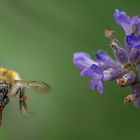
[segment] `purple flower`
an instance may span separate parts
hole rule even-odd
[[[124,30],[126,34],[126,42],[128,46],[136,48],[140,48],[140,34],[139,36],[140,30],[140,18],[138,16],[130,17],[123,11],[119,11],[117,8],[114,13],[114,17],[116,21],[119,25],[121,25]]]
[[[117,8],[114,13],[114,17],[116,21],[119,25],[121,25],[124,30],[126,34],[128,34],[132,33],[132,29],[130,25],[130,18],[131,17],[127,16],[127,14],[123,11],[120,12]]]
[[[80,75],[83,76],[87,76],[92,77],[91,82],[90,80],[90,85],[91,89],[93,89],[97,88],[100,94],[101,93],[102,95],[103,91],[103,82],[110,80],[114,80],[122,76],[123,72],[123,71],[120,64],[116,61],[115,61],[104,52],[102,51],[98,51],[96,54],[96,56],[97,62],[96,62],[93,60],[91,58],[87,53],[79,52],[75,53],[73,58],[73,62],[81,71]],[[109,66],[113,68],[111,70],[109,67]]]
[[[128,35],[135,32],[136,31],[140,31],[140,18],[137,16],[135,16],[131,18],[123,11],[119,11],[117,8],[114,13],[114,17],[116,21],[119,25],[121,25],[125,32],[127,36]]]
[[[96,62],[93,60],[91,58],[87,53],[79,52],[75,53],[74,55],[73,62],[81,71],[80,75],[83,76],[88,76],[93,78],[90,81],[90,85],[91,89],[93,89],[97,88],[100,94],[101,93],[102,95],[103,91],[103,82],[110,80],[114,80],[122,76],[123,72],[123,71],[120,64],[116,61],[115,61],[110,57],[103,51],[101,51],[101,50],[97,52],[96,55],[97,62]],[[113,67],[112,68],[112,69],[109,68]]]
[[[89,67],[94,64],[97,65],[98,65],[98,63],[92,60],[90,56],[91,55],[86,54],[88,53],[80,52],[76,52],[78,53],[75,53],[73,58],[73,62],[76,66],[82,70]]]
[[[90,85],[91,89],[93,89],[97,88],[100,94],[101,93],[102,95],[103,91],[103,70],[99,65],[98,63],[91,59],[89,55],[85,53],[81,52],[76,53],[74,55],[73,62],[80,70],[81,68],[81,72],[80,75],[83,76],[88,76],[92,77],[91,82],[90,80]]]
[[[103,89],[103,83],[108,81],[115,80],[117,81],[117,85],[123,87],[129,86],[132,90],[130,94],[124,99],[124,104],[132,103],[136,106],[134,107],[140,108],[140,19],[138,16],[130,17],[124,12],[117,9],[116,9],[114,13],[114,16],[117,23],[122,26],[126,34],[124,38],[125,39],[124,46],[121,46],[121,45],[116,37],[115,32],[109,28],[108,27],[105,31],[105,36],[109,39],[110,43],[110,45],[109,45],[113,50],[115,58],[115,60],[110,57],[106,52],[102,50],[98,50],[95,54],[95,60],[91,59],[90,55],[87,55],[89,54],[83,52],[79,52],[75,53],[73,59],[73,63],[81,70],[80,75],[83,76],[87,76],[91,77],[90,84],[90,88],[93,89],[98,89],[99,93],[102,94],[104,90]]]

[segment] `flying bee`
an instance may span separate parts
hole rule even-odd
[[[28,112],[26,101],[28,96],[27,95],[25,92],[25,88],[30,88],[35,90],[39,92],[47,93],[49,92],[51,88],[50,87],[47,83],[39,81],[29,81],[21,80],[21,79],[18,73],[12,70],[7,69],[5,68],[1,68],[0,66],[0,126],[2,123],[2,112],[5,106],[8,104],[10,96],[14,96],[13,97],[17,96],[19,99],[19,108],[20,112],[24,114],[24,111]]]

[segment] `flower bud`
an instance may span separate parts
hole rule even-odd
[[[120,86],[126,86],[134,82],[136,77],[136,74],[132,71],[130,71],[130,72],[126,74],[121,78],[117,79],[117,84]]]
[[[113,40],[111,44],[112,49],[113,47],[114,53],[118,61],[122,64],[127,64],[128,62],[128,58],[124,49],[120,47],[119,43],[115,40]]]
[[[132,48],[130,53],[129,56],[129,62],[132,64],[137,63],[140,59],[140,50],[136,48]]]

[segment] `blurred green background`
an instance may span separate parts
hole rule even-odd
[[[118,38],[123,42],[124,32],[115,22],[113,15],[115,8],[126,11],[130,15],[140,15],[140,1],[136,0],[129,0],[125,1],[119,0],[114,1],[112,0],[101,1],[103,0],[94,1],[96,0],[0,0],[0,65],[4,67],[16,70],[24,80],[40,80],[48,82],[53,88],[52,92],[48,96],[36,94],[30,90],[27,91],[30,97],[28,103],[29,109],[36,113],[36,115],[25,118],[21,115],[18,109],[18,99],[12,99],[5,109],[3,116],[3,125],[0,129],[0,139],[5,140],[87,140],[112,140],[125,139],[130,140],[135,139],[139,139],[140,135],[140,110],[133,107],[133,105],[123,106],[123,98],[129,93],[129,89],[118,88],[115,82],[109,82],[105,84],[105,94],[100,96],[96,90],[92,91],[89,87],[89,78],[84,78],[79,76],[79,71],[72,63],[73,53],[77,51],[84,51],[93,55],[97,49],[104,49],[112,56],[112,51],[108,46],[108,41],[103,34],[105,27],[112,27],[117,33]]]

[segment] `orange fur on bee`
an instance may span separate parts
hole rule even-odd
[[[30,97],[26,94],[24,94],[23,99],[26,100]]]

